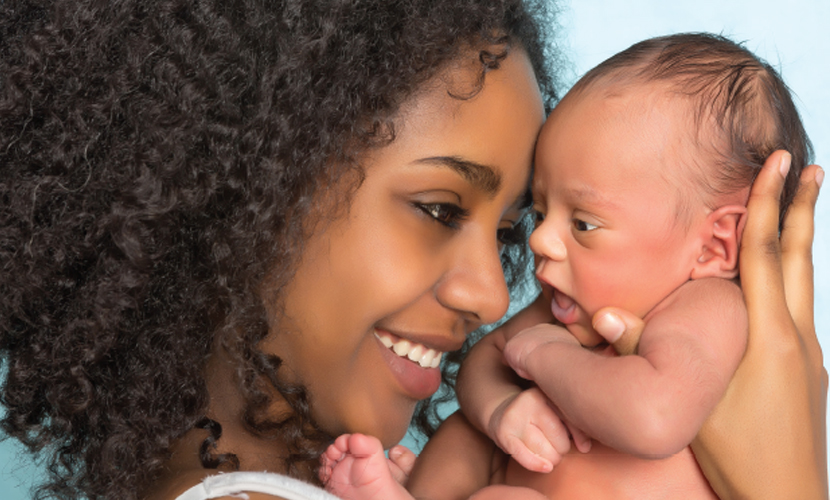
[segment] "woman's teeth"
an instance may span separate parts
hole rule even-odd
[[[437,368],[440,364],[443,353],[416,343],[403,339],[394,342],[389,336],[380,334],[375,331],[375,335],[385,347],[389,348],[396,354],[401,357],[405,357],[412,361],[417,363],[424,368]]]

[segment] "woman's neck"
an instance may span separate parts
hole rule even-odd
[[[281,474],[287,473],[287,447],[284,441],[276,437],[265,437],[255,434],[244,425],[243,418],[245,403],[236,382],[234,365],[225,352],[212,354],[205,368],[205,379],[209,395],[209,402],[206,416],[221,426],[220,436],[215,441],[215,448],[208,449],[212,457],[218,457],[224,454],[235,456],[239,464],[239,470],[266,471]],[[159,478],[148,490],[144,497],[145,500],[172,500],[208,476],[221,472],[236,470],[230,461],[221,464],[215,469],[204,467],[201,456],[201,448],[212,433],[208,430],[196,427],[188,431],[171,445],[170,455]],[[313,471],[309,470],[302,479],[312,480]],[[282,402],[274,406],[286,405]]]
[[[216,447],[212,453],[216,456],[224,454],[233,454],[238,458],[240,470],[250,470],[286,473],[287,445],[279,436],[265,436],[258,434],[245,425],[243,418],[246,406],[246,402],[238,385],[234,364],[225,351],[221,348],[217,348],[207,363],[205,379],[209,395],[209,404],[206,416],[221,425],[221,435],[216,442]],[[271,395],[273,402],[270,414],[284,414],[291,411],[275,389]]]

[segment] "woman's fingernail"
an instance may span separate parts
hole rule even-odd
[[[818,168],[815,176],[815,180],[818,186],[821,187],[824,179],[825,174],[823,169],[819,168]]]
[[[625,330],[625,324],[619,317],[611,313],[607,313],[598,318],[594,325],[595,330],[610,343],[614,343],[621,337]]]
[[[791,155],[788,153],[784,153],[779,164],[779,169],[782,177],[786,178],[790,168],[791,162]]]

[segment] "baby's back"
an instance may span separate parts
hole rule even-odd
[[[658,460],[647,460],[628,455],[594,442],[591,451],[585,454],[573,450],[548,474],[529,472],[511,459],[507,467],[505,481],[508,485],[530,487],[553,499],[589,498],[593,500],[654,500],[661,499],[714,500],[718,499],[703,475],[689,447],[669,458]]]

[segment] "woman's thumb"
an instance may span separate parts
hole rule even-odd
[[[634,354],[637,350],[639,340],[645,325],[642,319],[622,309],[611,307],[605,307],[598,311],[593,317],[592,324],[596,332],[608,341],[620,355],[625,355]]]

